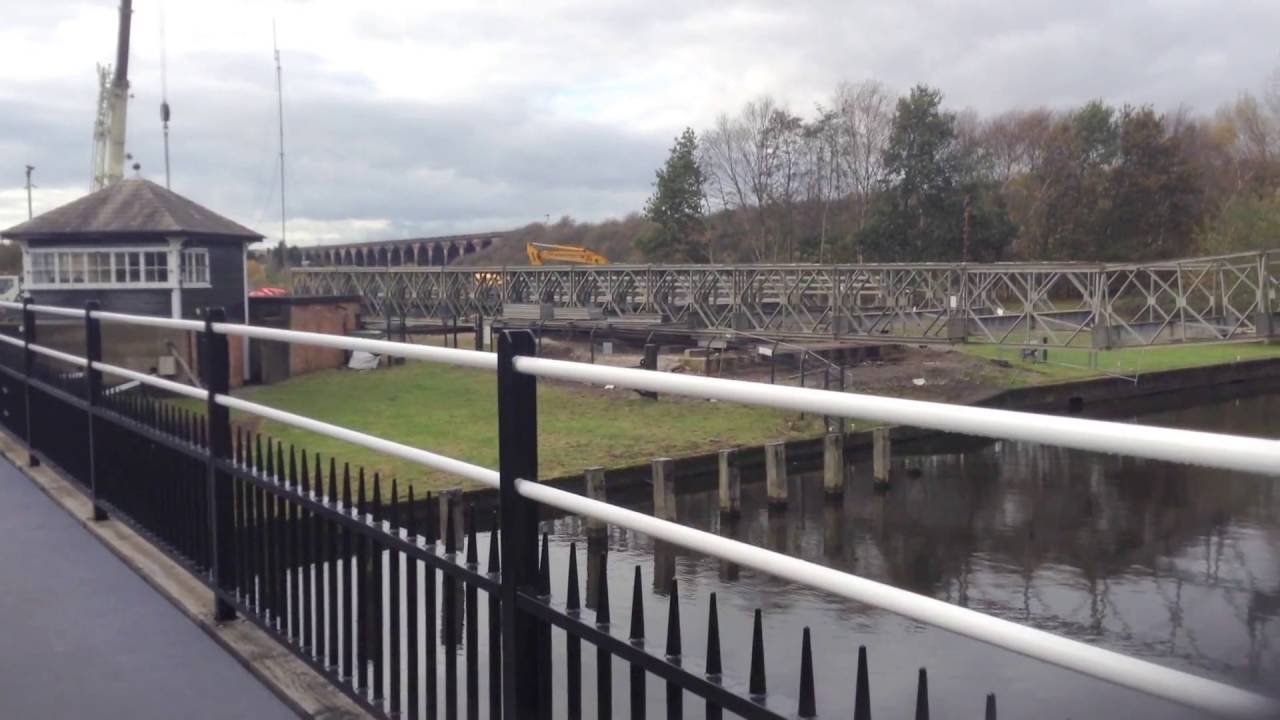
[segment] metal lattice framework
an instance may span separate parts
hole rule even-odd
[[[1198,341],[1220,341],[1271,336],[1279,308],[1280,260],[1263,251],[1242,254],[1129,264],[1067,263],[798,265],[642,265],[502,267],[337,267],[294,269],[293,290],[296,295],[359,295],[368,315],[421,318],[502,317],[505,305],[544,303],[556,308],[586,308],[598,312],[606,323],[619,320],[695,330],[743,331],[773,337],[985,342],[998,344],[1112,347]]]

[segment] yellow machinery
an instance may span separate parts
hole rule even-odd
[[[529,242],[526,246],[527,254],[531,265],[540,266],[549,263],[565,263],[574,264],[605,265],[609,264],[609,260],[602,255],[582,247],[543,243]]]

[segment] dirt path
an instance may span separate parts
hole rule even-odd
[[[880,349],[879,357],[846,366],[846,389],[854,392],[961,403],[975,400],[996,391],[1036,381],[1037,374],[1014,365],[978,357],[943,346],[887,345]],[[769,382],[769,365],[746,352],[727,353],[723,372],[717,373],[712,362],[712,376],[764,382]],[[545,339],[542,351],[543,356],[586,362],[591,360],[589,348],[580,343]],[[705,364],[701,357],[685,357],[683,353],[671,351],[659,355],[659,369],[669,372],[702,374]],[[640,367],[642,354],[628,349],[605,355],[597,348],[595,363],[622,367]],[[821,362],[810,359],[807,363],[804,385],[808,387],[824,387],[824,371]],[[797,386],[801,384],[797,369],[793,364],[780,364],[776,378],[778,384]],[[832,367],[830,377],[831,388],[839,388],[838,371]]]

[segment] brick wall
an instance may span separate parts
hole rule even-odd
[[[328,334],[343,335],[357,328],[358,301],[342,301],[318,303],[298,303],[291,306],[289,328],[293,330]],[[347,351],[299,344],[292,344],[290,348],[290,375],[294,376],[319,370],[344,367],[347,361]]]

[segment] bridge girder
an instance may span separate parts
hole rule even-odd
[[[1132,264],[1062,263],[819,265],[637,265],[448,268],[435,261],[438,256],[447,264],[465,251],[462,245],[447,249],[433,244],[429,265],[308,267],[292,273],[295,295],[350,294],[362,296],[366,314],[416,317],[500,317],[505,304],[549,303],[557,308],[595,308],[608,320],[650,319],[670,327],[743,333],[747,335],[861,340],[964,341],[1002,344],[1101,347],[1155,345],[1175,342],[1218,341],[1272,336],[1280,308],[1280,258],[1265,252]]]

